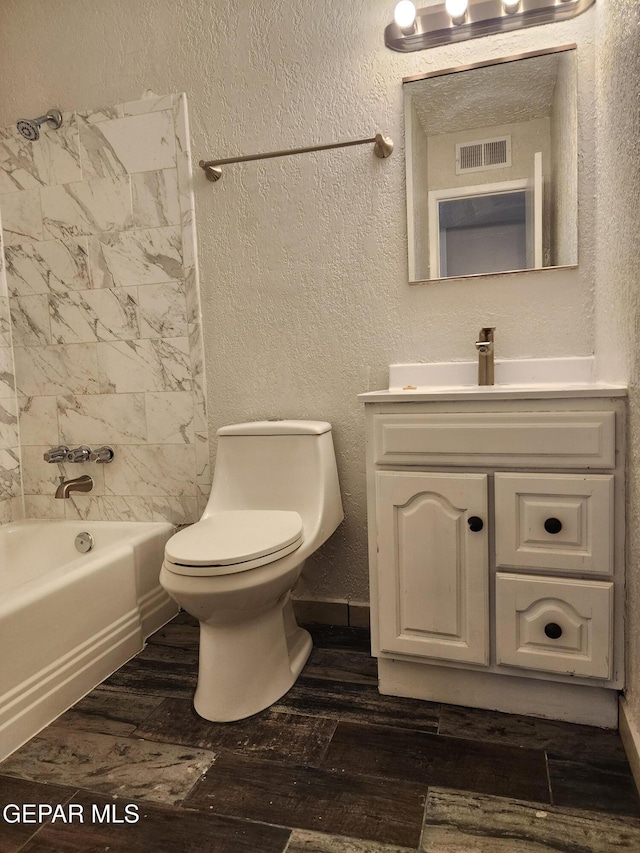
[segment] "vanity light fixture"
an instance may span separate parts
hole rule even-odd
[[[520,5],[521,0],[502,0],[503,4],[504,10],[507,14],[514,14]]]
[[[394,12],[394,20],[404,35],[412,34],[415,30],[416,8],[412,0],[400,0],[396,6]]]
[[[393,21],[385,28],[385,44],[388,48],[401,52],[408,52],[517,29],[570,19],[582,13],[594,4],[596,0],[450,0],[413,11],[411,0],[402,0],[397,4]]]
[[[465,23],[468,6],[468,0],[446,0],[445,5],[446,12],[451,18],[452,23],[457,26]]]

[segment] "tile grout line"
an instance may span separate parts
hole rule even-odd
[[[553,790],[552,792],[548,752],[545,748],[544,752],[545,760],[545,768],[547,776],[547,781],[549,796],[549,803],[554,806]]]
[[[23,850],[35,839],[37,835],[51,824],[51,819],[47,818],[45,822],[35,830],[35,832],[28,837],[23,844],[16,848],[16,853],[19,853]],[[62,804],[67,805],[72,802],[75,797],[80,793],[81,789],[77,788],[65,799]],[[46,783],[36,783],[39,784],[48,784]],[[20,777],[12,777],[15,778],[22,778]]]
[[[290,833],[284,848],[283,847],[282,853],[287,853],[290,847],[294,831],[293,828],[290,832]]]
[[[148,740],[150,739],[139,736],[140,735],[136,736],[136,732],[144,725],[153,714],[161,708],[163,704],[167,701],[165,696],[162,701],[145,716],[143,720],[140,721],[136,724],[134,730],[124,737],[135,739],[142,740]]]
[[[303,717],[308,716],[312,719],[320,719],[329,721],[329,720],[333,722],[333,730],[330,737],[328,739],[322,753],[317,760],[317,764],[313,765],[318,769],[321,769],[326,757],[337,729],[340,718],[326,718],[321,716],[317,717],[311,717],[311,715],[299,715]]]
[[[209,810],[204,810],[188,806],[175,808],[182,808],[186,811],[204,815],[209,815],[236,822],[250,824],[256,826],[265,826],[287,830],[292,833],[297,829],[312,832],[315,830],[309,830],[303,827],[292,827],[284,824],[255,819],[217,811],[213,809]],[[357,840],[367,840],[358,838],[351,836]]]
[[[199,784],[201,784],[206,779],[209,772],[214,766],[221,754],[221,751],[216,752],[209,750],[213,755],[213,759],[209,765],[193,783],[189,789],[184,794],[177,803],[173,804],[178,808],[188,808],[188,805],[185,805],[185,800],[192,794]]]
[[[431,786],[427,786],[427,791],[425,797],[425,803],[423,812],[423,816],[421,829],[417,847],[416,849],[419,851],[425,849],[423,844],[426,827],[427,811],[428,811],[429,803],[430,790]]]

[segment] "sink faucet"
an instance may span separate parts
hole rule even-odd
[[[63,477],[60,477],[60,484],[57,488],[55,494],[55,498],[59,498],[64,499],[68,498],[71,491],[88,492],[92,490],[93,486],[93,479],[88,475],[82,475],[82,476],[65,481]]]
[[[479,339],[475,344],[479,356],[478,367],[478,386],[494,385],[494,335],[495,327],[484,327],[480,330]]]

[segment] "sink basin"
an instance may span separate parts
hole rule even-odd
[[[536,385],[581,384],[590,384],[594,382],[594,357],[569,357],[565,358],[495,360],[495,386],[482,386],[482,391],[498,386],[518,387]],[[469,387],[478,390],[478,361],[458,362],[402,364],[389,365],[389,390],[411,390],[411,386],[416,389],[455,388]]]

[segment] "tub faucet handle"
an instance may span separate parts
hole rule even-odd
[[[93,450],[90,455],[90,461],[94,461],[98,463],[110,463],[114,458],[115,454],[114,449],[110,446],[105,445]]]
[[[59,445],[51,448],[43,454],[44,461],[51,463],[59,463],[65,461],[69,452],[69,447],[65,445]]]
[[[72,463],[84,462],[89,460],[91,453],[91,449],[87,446],[84,445],[68,451],[66,457],[66,461]]]

